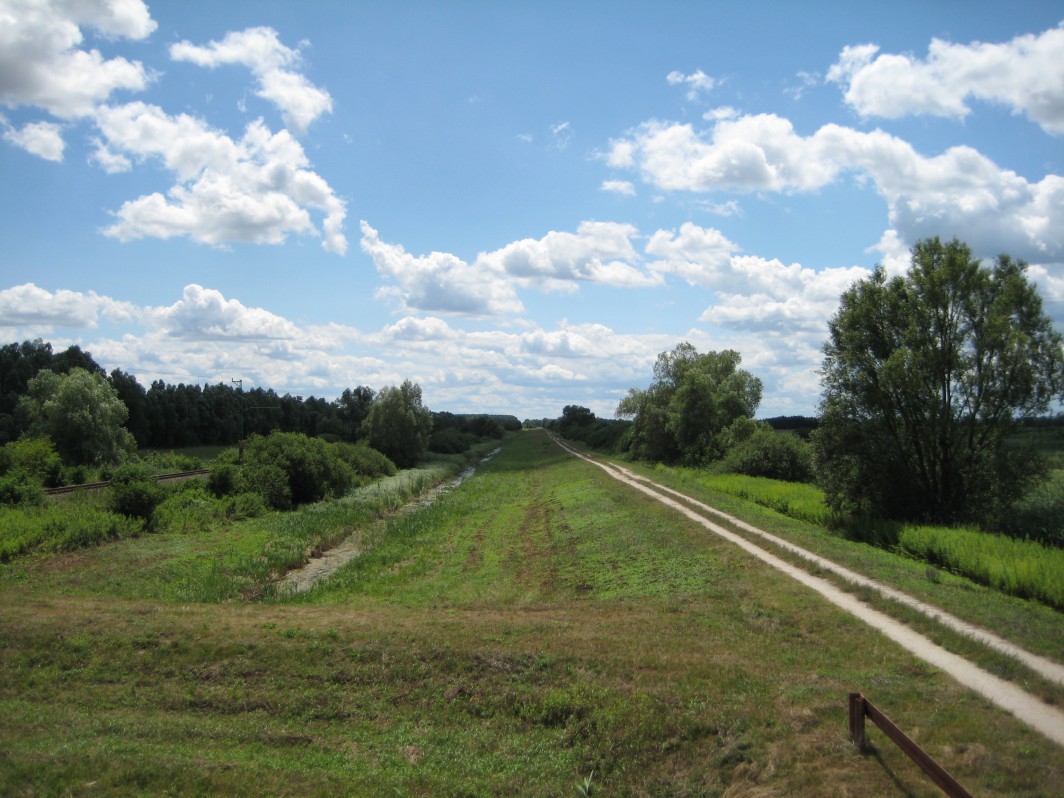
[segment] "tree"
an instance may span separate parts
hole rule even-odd
[[[20,397],[26,394],[28,382],[41,371],[47,369],[59,374],[65,374],[78,365],[90,372],[104,373],[90,355],[74,345],[61,353],[55,355],[50,343],[38,339],[0,347],[0,443],[17,439],[25,429],[15,416]]]
[[[723,451],[721,433],[740,417],[753,417],[761,398],[762,382],[747,371],[739,368],[741,356],[733,350],[701,354],[689,343],[680,343],[672,352],[660,353],[654,367],[654,380],[647,390],[631,389],[616,410],[617,417],[633,419],[631,450],[639,457],[667,462],[682,461],[692,464],[705,463],[720,456]]]
[[[1008,440],[1020,420],[1044,413],[1064,386],[1064,343],[1045,314],[1036,288],[1026,280],[1026,264],[1002,254],[992,268],[983,267],[962,242],[943,243],[936,238],[918,242],[912,249],[911,270],[903,277],[888,278],[881,266],[842,295],[839,310],[831,320],[822,371],[823,387],[820,428],[814,435],[819,478],[831,505],[837,509],[876,513],[886,517],[944,522],[985,521],[1017,497],[1040,475],[1035,458]]]
[[[409,468],[415,466],[426,450],[428,438],[432,430],[432,414],[422,403],[421,387],[407,380],[398,387],[390,386],[382,389],[373,402],[365,422],[365,427],[370,445],[387,456],[400,468]]]
[[[371,388],[364,386],[359,386],[353,389],[345,389],[339,399],[335,401],[338,416],[344,427],[344,433],[342,437],[346,440],[353,441],[359,437],[362,425],[369,413],[375,394]]]
[[[28,416],[30,436],[48,436],[66,463],[94,465],[120,462],[125,453],[136,447],[133,438],[123,426],[128,414],[127,408],[102,374],[76,367],[62,376],[49,370],[40,371],[27,385],[27,394],[20,399],[20,410]]]
[[[139,383],[134,376],[116,368],[111,371],[109,379],[111,385],[129,412],[125,426],[133,436],[140,447],[147,447],[150,440],[148,414],[148,405],[146,391]]]

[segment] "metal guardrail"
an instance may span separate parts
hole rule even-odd
[[[866,744],[865,729],[865,717],[871,719],[909,758],[913,760],[934,783],[950,798],[972,798],[971,794],[963,787],[941,766],[903,732],[884,714],[860,693],[849,693],[849,718],[851,739],[859,751],[863,750]]]

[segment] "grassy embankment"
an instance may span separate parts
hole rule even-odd
[[[715,474],[695,469],[658,466],[652,474],[643,466],[642,472],[684,489],[702,491],[711,496],[726,494],[746,500],[823,529],[838,528],[837,534],[865,541],[965,577],[1003,592],[1023,598],[1035,599],[1059,610],[1064,610],[1064,549],[1046,545],[1035,540],[1020,539],[963,527],[947,527],[865,520],[861,529],[839,527],[838,520],[825,502],[823,492],[812,485],[734,474]],[[1056,471],[1042,491],[1059,491],[1058,481],[1064,483],[1064,471]]]
[[[873,756],[858,757],[846,739],[846,692],[861,688],[977,795],[1037,795],[1064,781],[1064,759],[1052,744],[735,548],[621,486],[598,469],[564,455],[539,432],[516,435],[479,474],[430,508],[363,531],[367,554],[303,597],[212,604],[191,602],[173,583],[213,562],[238,563],[262,554],[277,536],[256,519],[213,532],[151,535],[75,552],[24,557],[0,569],[0,782],[5,792],[48,794],[218,793],[394,795],[572,795],[589,774],[599,795],[936,795],[936,789],[881,736]],[[236,569],[215,569],[216,579],[242,582]]]

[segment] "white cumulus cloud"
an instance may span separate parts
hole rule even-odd
[[[845,99],[860,115],[893,118],[918,114],[963,118],[971,113],[970,99],[1003,104],[1016,113],[1023,113],[1049,133],[1064,135],[1064,22],[1057,27],[1038,34],[1022,35],[1004,43],[975,42],[964,46],[933,38],[925,60],[906,54],[879,53],[879,46],[869,44],[844,47],[826,78],[843,86]]]
[[[4,124],[3,138],[10,143],[34,155],[50,161],[61,162],[64,154],[65,144],[61,134],[61,126],[51,122],[26,123],[21,129]]]
[[[134,160],[157,159],[179,180],[165,195],[156,192],[125,203],[116,213],[117,220],[104,233],[124,241],[144,237],[168,238],[182,235],[213,246],[237,242],[279,244],[291,234],[321,235],[324,249],[343,255],[348,245],[342,230],[347,206],[312,169],[301,145],[286,129],[273,134],[260,119],[248,125],[243,138],[236,140],[189,115],[171,116],[156,106],[133,103],[100,111],[97,118],[103,139],[96,157],[102,164],[122,166]],[[323,217],[320,232],[308,209],[318,211]]]
[[[276,31],[267,27],[256,27],[229,33],[220,41],[213,41],[203,47],[184,40],[170,46],[170,56],[176,61],[184,61],[210,68],[231,64],[247,66],[259,81],[258,96],[273,103],[282,111],[286,124],[303,133],[321,115],[332,111],[332,99],[328,92],[315,86],[303,75],[294,69],[303,63],[300,51],[289,48],[281,42]]]
[[[604,191],[625,196],[633,196],[637,193],[634,185],[631,181],[617,180],[607,180],[602,182],[600,188]]]
[[[907,242],[931,236],[966,240],[978,253],[992,255],[1004,251],[1033,262],[1064,260],[1064,178],[1052,174],[1035,183],[1000,167],[971,147],[955,147],[930,158],[919,153],[907,142],[881,131],[863,132],[831,123],[808,136],[799,135],[789,121],[775,115],[763,114],[721,121],[703,132],[686,123],[648,122],[612,144],[608,159],[611,166],[637,170],[644,181],[664,190],[706,193],[721,190],[794,193],[814,191],[834,182],[847,172],[869,180],[887,203],[890,222]]]
[[[378,231],[362,220],[361,248],[372,257],[379,274],[395,283],[380,290],[379,296],[396,298],[403,309],[480,316],[519,314],[524,310],[511,285],[497,275],[481,268],[477,268],[449,253],[433,252],[428,255],[418,256],[411,255],[400,245],[381,241]]]
[[[660,276],[638,267],[639,257],[632,244],[632,238],[639,233],[634,226],[620,223],[584,221],[579,224],[576,233],[551,231],[539,239],[522,239],[495,251],[479,255],[475,263],[500,274],[505,274],[517,280],[522,285],[542,290],[575,291],[580,281],[622,287],[644,287],[661,284]]]
[[[31,106],[41,108],[58,117],[68,119],[89,116],[97,105],[108,100],[118,90],[141,91],[152,78],[142,63],[119,57],[106,59],[97,49],[84,49],[82,27],[92,27],[107,36],[140,40],[149,36],[157,27],[141,0],[86,0],[74,3],[61,0],[0,0],[0,103],[10,106]]]
[[[301,333],[295,325],[283,318],[261,308],[248,308],[235,299],[226,299],[220,292],[194,284],[185,287],[181,300],[170,306],[150,309],[147,317],[156,325],[170,335],[189,340],[283,341],[297,339]]]
[[[699,69],[688,75],[676,70],[669,73],[665,78],[670,85],[685,85],[688,89],[686,96],[688,100],[694,101],[703,93],[709,94],[717,85],[716,80]]]
[[[128,321],[138,317],[139,311],[131,303],[118,301],[91,291],[86,293],[63,289],[53,292],[41,288],[31,282],[0,290],[0,327],[7,328],[53,329],[57,327],[88,328],[96,327],[101,316],[116,321]]]

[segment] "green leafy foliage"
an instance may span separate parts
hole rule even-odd
[[[148,468],[142,463],[128,463],[119,467],[111,477],[111,509],[117,513],[146,521],[150,520],[155,509],[165,499],[165,490],[158,484]]]
[[[996,527],[1009,536],[1020,538],[1028,538],[1064,549],[1064,471],[1057,470],[1049,480],[1035,487],[1012,506],[997,523]]]
[[[673,351],[660,353],[654,368],[654,380],[647,390],[631,389],[618,406],[616,416],[634,420],[628,446],[637,458],[670,463],[703,464],[718,458],[723,452],[722,432],[738,418],[753,416],[761,400],[762,382],[740,367],[741,356],[733,350],[700,354],[689,342],[677,345]]]
[[[447,454],[455,454],[463,452],[479,440],[475,435],[462,432],[458,429],[454,427],[433,431],[429,437],[427,445],[428,450],[436,453]]]
[[[244,450],[245,463],[237,481],[238,490],[258,493],[271,508],[283,510],[292,506],[343,494],[354,482],[354,473],[332,445],[320,439],[311,438],[298,433],[273,432],[268,436],[252,436]]]
[[[207,484],[209,489],[218,498],[229,495],[236,491],[239,477],[239,470],[235,464],[225,462],[212,463],[208,476]]]
[[[73,550],[111,540],[136,536],[145,529],[142,519],[128,517],[72,498],[60,506],[32,508],[9,508],[0,514],[0,561],[6,562],[20,556],[37,550],[57,552]]]
[[[0,476],[0,506],[40,505],[43,501],[44,495],[39,482],[33,475],[22,469],[11,469]]]
[[[757,424],[747,435],[729,447],[725,455],[715,468],[721,471],[802,483],[813,481],[813,454],[810,445],[796,435],[777,432],[766,424]]]
[[[135,449],[135,442],[123,425],[128,417],[128,410],[115,391],[101,374],[75,368],[65,374],[58,374],[49,370],[40,371],[27,385],[27,393],[20,400],[20,408],[29,420],[29,435],[39,437],[48,436],[66,463],[94,465],[119,462]]]
[[[387,387],[381,390],[374,401],[365,423],[369,445],[383,453],[400,468],[414,467],[424,454],[432,427],[432,417],[430,412],[422,403],[421,387],[407,380],[398,387]]]
[[[384,476],[394,476],[398,470],[395,464],[385,455],[363,442],[355,444],[345,443],[338,443],[334,445],[334,450],[341,459],[349,465],[357,476],[359,483],[364,484]]]
[[[63,483],[63,470],[62,461],[49,438],[25,438],[5,444],[0,450],[0,475],[15,470],[24,472],[47,487],[57,487]]]
[[[814,436],[819,479],[833,508],[891,518],[943,522],[988,522],[1045,475],[1032,449],[1007,444],[1020,419],[1043,413],[1064,387],[1064,341],[1042,310],[1041,297],[1026,277],[1026,264],[1001,255],[992,269],[981,266],[966,245],[956,241],[945,244],[935,237],[913,247],[911,268],[905,276],[889,279],[882,267],[842,295],[840,308],[830,322],[823,369],[824,394],[820,427]]]

